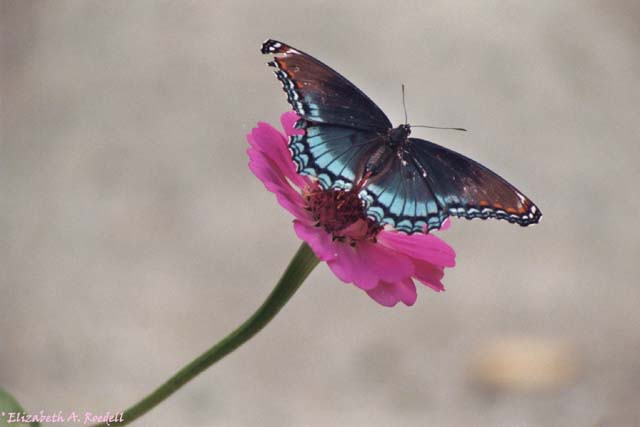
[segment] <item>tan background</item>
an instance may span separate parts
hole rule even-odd
[[[468,127],[468,134],[422,129],[414,133],[461,151],[501,173],[537,202],[545,215],[540,226],[525,229],[502,222],[456,221],[444,237],[458,250],[458,266],[446,274],[447,293],[436,294],[423,287],[415,307],[382,308],[351,286],[343,285],[322,265],[272,324],[254,340],[192,383],[139,422],[140,426],[210,425],[231,426],[423,425],[442,426],[640,426],[640,389],[639,182],[640,9],[635,1],[375,2],[156,2],[4,1],[0,3],[1,90],[0,201],[0,382],[32,411],[116,411],[138,399],[248,316],[270,290],[299,244],[290,225],[291,219],[248,171],[245,135],[259,119],[274,122],[287,107],[285,97],[257,49],[267,36],[287,41],[334,66],[375,99],[396,124],[403,119],[399,85],[406,84],[410,122]],[[542,390],[519,391],[518,382],[494,390],[478,384],[469,373],[488,343],[511,337],[544,339],[570,349],[561,353],[575,373]]]

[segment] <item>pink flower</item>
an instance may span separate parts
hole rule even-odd
[[[337,189],[323,190],[316,181],[298,174],[287,147],[287,137],[304,131],[293,128],[298,116],[291,111],[280,116],[285,135],[266,123],[260,122],[247,137],[250,147],[247,151],[251,170],[277,198],[278,202],[295,217],[294,226],[296,234],[310,246],[318,258],[326,263],[338,278],[344,282],[354,284],[383,306],[394,306],[400,301],[407,305],[413,305],[417,297],[414,279],[436,291],[444,291],[441,281],[445,267],[453,267],[455,263],[455,251],[435,235],[417,233],[409,235],[385,228],[366,216],[363,203],[355,192]]]

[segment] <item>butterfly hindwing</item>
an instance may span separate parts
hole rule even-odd
[[[348,127],[322,124],[312,124],[302,120],[300,123],[305,131],[304,135],[292,136],[289,145],[292,157],[297,166],[299,173],[316,177],[324,189],[335,187],[348,189],[362,177],[362,170],[367,158],[383,141],[376,132],[360,130]]]
[[[394,157],[388,171],[372,179],[361,194],[367,205],[367,214],[380,223],[390,224],[394,228],[407,233],[422,232],[428,229],[435,229],[439,228],[448,215],[438,203],[435,195],[416,164],[405,157],[410,153],[405,153],[401,156]]]
[[[263,43],[261,50],[263,54],[272,54],[276,57],[268,64],[276,69],[275,73],[282,83],[290,104],[299,116],[312,122],[330,124],[365,130],[386,130],[392,127],[389,120],[376,104],[354,85],[336,71],[309,55],[283,43],[270,39]]]

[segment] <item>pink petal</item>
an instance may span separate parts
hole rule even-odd
[[[279,187],[286,186],[291,187],[280,172],[274,165],[270,158],[260,151],[254,148],[247,149],[247,154],[249,158],[249,166],[254,175],[266,185],[270,184]],[[275,191],[275,187],[274,189],[270,189],[270,191]]]
[[[450,267],[455,266],[455,252],[451,247],[435,235],[416,233],[408,235],[399,232],[383,230],[378,234],[378,242],[397,251],[412,257],[435,264]]]
[[[405,279],[396,283],[382,282],[375,288],[367,291],[367,294],[377,302],[386,307],[392,307],[396,305],[398,301],[402,301],[405,305],[410,306],[414,304],[417,298],[417,294],[415,286],[411,279]]]
[[[279,173],[301,188],[308,184],[308,179],[304,178],[296,173],[296,168],[291,158],[287,145],[288,144],[286,136],[282,134],[270,125],[263,122],[259,122],[257,127],[252,129],[251,133],[247,135],[248,143],[255,149],[262,153],[273,162],[273,165],[278,169]]]
[[[369,269],[382,281],[393,283],[412,276],[414,272],[414,264],[410,258],[405,255],[389,249],[381,245],[367,242],[360,242],[357,247],[357,251],[363,267]]]
[[[345,243],[336,242],[335,247],[337,255],[332,259],[328,260],[327,264],[340,280],[347,283],[353,283],[361,289],[368,290],[376,287],[379,281],[379,277],[366,263],[366,258],[361,257],[358,250]]]
[[[414,304],[417,299],[417,293],[415,285],[413,281],[409,278],[401,281],[394,284],[395,294],[405,305],[410,306]]]
[[[373,299],[380,304],[386,307],[392,307],[396,305],[398,301],[398,299],[395,295],[392,288],[393,284],[385,283],[383,282],[373,289],[367,290],[367,294]]]
[[[337,243],[333,242],[331,235],[327,233],[324,229],[296,220],[294,223],[294,230],[297,236],[308,244],[320,260],[327,261],[335,258],[336,254],[336,247]]]
[[[288,111],[281,115],[281,123],[284,131],[287,136],[298,135],[304,135],[304,129],[297,129],[294,127],[296,122],[301,118],[296,113],[292,111]]]
[[[276,195],[279,204],[287,210],[292,214],[298,219],[306,222],[310,222],[312,220],[310,212],[306,209],[304,199],[297,193],[292,194],[279,192]]]
[[[251,148],[246,151],[250,159],[249,163],[249,167],[256,177],[261,180],[267,189],[272,192],[277,192],[294,193],[301,197],[286,179],[284,176],[271,159],[258,150]]]
[[[282,148],[286,146],[287,140],[285,136],[269,124],[264,122],[259,122],[247,136],[248,141],[251,146],[265,153],[276,152],[275,150],[283,151]]]
[[[420,282],[434,290],[438,292],[445,290],[444,286],[441,281],[442,277],[444,276],[444,272],[442,267],[438,267],[426,262],[415,260],[415,276]]]

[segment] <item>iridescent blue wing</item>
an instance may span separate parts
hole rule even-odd
[[[426,225],[427,230],[439,229],[446,218],[451,215],[468,219],[479,218],[485,219],[492,218],[502,219],[525,226],[537,223],[543,214],[537,206],[516,188],[498,175],[479,163],[453,151],[428,141],[409,137],[409,142],[387,171],[367,185],[364,196],[368,206],[368,213],[379,222],[388,223],[400,230],[410,233],[423,231]]]
[[[324,189],[335,187],[349,189],[362,178],[364,166],[368,158],[385,140],[375,132],[361,130],[349,127],[323,124],[315,124],[308,126],[308,122],[302,120],[301,126],[305,129],[305,135],[291,136],[289,145],[293,161],[297,164],[299,173],[316,177]]]
[[[422,231],[425,226],[428,230],[440,228],[444,220],[450,215],[469,219],[480,218],[484,219],[491,218],[504,219],[510,222],[525,226],[538,222],[542,214],[535,204],[512,185],[498,175],[482,165],[458,153],[428,141],[414,138],[409,138],[404,150],[389,170],[366,187],[369,214],[380,222],[390,223],[399,229],[409,233]]]
[[[391,124],[389,120],[376,104],[354,85],[333,69],[307,54],[281,42],[273,40],[268,40],[262,44],[261,53],[266,54],[275,54],[275,59],[267,64],[276,68],[275,73],[282,84],[290,104],[299,116],[305,119],[309,122],[329,124],[365,130],[385,131],[391,128]]]
[[[408,233],[423,232],[427,229],[437,229],[448,216],[438,203],[437,198],[429,184],[424,178],[421,171],[415,163],[406,158],[409,154],[405,152],[403,157],[394,156],[385,172],[370,179],[360,196],[364,199],[367,206],[367,214],[379,223],[389,224],[397,229]]]
[[[295,111],[301,118],[295,126],[304,130],[304,134],[290,137],[289,146],[299,173],[317,177],[324,188],[336,187],[349,188],[359,179],[368,154],[377,148],[383,141],[379,135],[385,135],[391,127],[391,123],[384,113],[359,89],[338,73],[318,60],[303,52],[275,40],[267,40],[262,46],[262,53],[276,55],[269,65],[276,68],[275,74],[282,83],[289,102]]]

